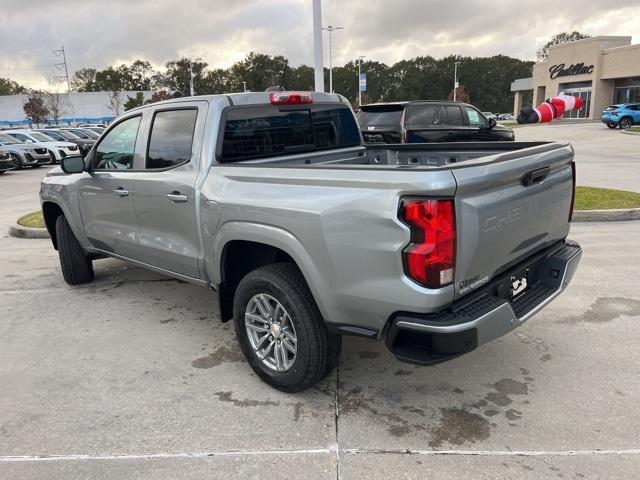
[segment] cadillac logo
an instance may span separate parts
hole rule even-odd
[[[587,74],[592,74],[595,65],[586,65],[583,63],[572,64],[565,68],[565,63],[560,64],[554,65],[549,68],[550,76],[551,79],[554,79],[558,77],[571,76]]]

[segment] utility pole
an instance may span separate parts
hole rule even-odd
[[[360,86],[361,68],[362,60],[367,57],[363,55],[362,55],[358,57],[358,107],[360,108],[362,105],[362,91]]]
[[[332,77],[332,33],[337,30],[341,30],[344,28],[340,26],[327,25],[327,27],[323,27],[323,29],[329,32],[329,74],[330,85],[329,89],[330,93],[335,93],[333,92]]]
[[[194,96],[195,95],[194,90],[194,78],[193,73],[192,64],[191,60],[189,60],[190,78],[190,84],[189,82],[190,90],[190,96]]]
[[[246,81],[242,81],[243,85],[243,92],[245,93],[247,92],[246,85]]]
[[[321,0],[313,0],[313,31],[314,53],[314,77],[315,91],[324,92],[324,81],[323,58],[322,20],[321,7]]]
[[[455,61],[454,64],[454,84],[453,97],[453,101],[456,101],[456,97],[458,85],[457,76],[457,72],[458,64],[462,63],[459,61]]]
[[[67,86],[68,90],[68,93],[70,93],[70,83],[67,63],[65,50],[63,45],[60,49],[52,51],[53,54],[58,57],[62,56],[63,62],[55,64],[55,67],[59,70],[64,69],[64,76],[60,76],[56,78],[67,80],[66,81]]]

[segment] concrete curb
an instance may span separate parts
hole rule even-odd
[[[16,224],[9,226],[9,235],[19,238],[36,239],[46,239],[50,238],[47,228],[36,228],[26,227]]]
[[[619,221],[640,220],[640,208],[634,208],[630,209],[621,209],[599,210],[574,210],[573,217],[573,222],[606,222]]]
[[[640,132],[636,132],[627,130],[621,130],[620,134],[621,133],[631,135],[640,135]]]

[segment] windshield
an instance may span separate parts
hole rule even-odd
[[[86,134],[89,138],[97,139],[101,136],[95,132],[91,130],[87,129],[82,129],[81,132]]]
[[[361,127],[372,125],[400,125],[402,114],[404,110],[404,105],[387,105],[389,106],[364,107],[358,112],[357,117],[358,122]]]
[[[76,129],[72,129],[74,130],[67,130],[69,131],[80,138],[84,139],[88,139],[90,138],[89,135],[80,130]]]
[[[51,132],[57,134],[63,137],[63,140],[76,140],[80,139],[80,137],[69,131],[63,130],[59,130],[61,131]]]
[[[50,142],[51,138],[39,132],[31,132],[29,135],[34,139],[39,141],[42,142]]]
[[[7,144],[17,144],[24,143],[11,136],[6,134],[0,134],[0,143]]]

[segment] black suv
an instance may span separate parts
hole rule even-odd
[[[488,119],[475,107],[466,103],[443,101],[411,101],[407,102],[381,103],[362,106],[356,116],[365,142],[372,143],[406,143],[451,142],[506,141],[514,141],[513,130],[497,124],[494,119]]]

